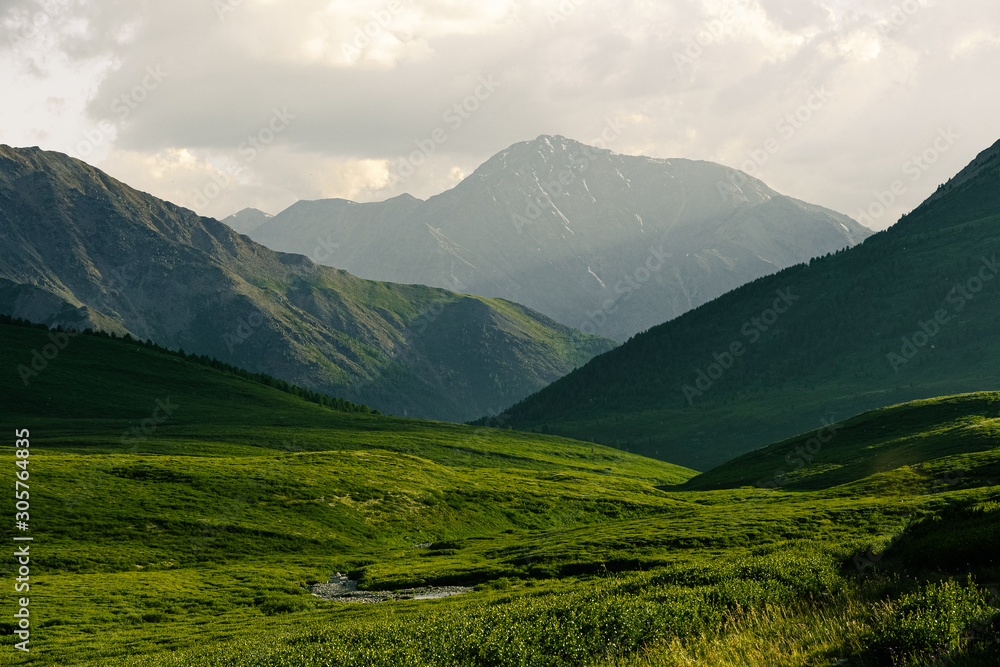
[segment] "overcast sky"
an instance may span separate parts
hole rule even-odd
[[[61,151],[86,160],[135,187],[217,218],[251,206],[275,214],[299,199],[342,197],[359,201],[381,200],[406,191],[424,199],[452,186],[492,155],[513,143],[555,133],[592,144],[611,123],[609,148],[621,153],[710,160],[745,169],[784,194],[833,208],[878,229],[886,228],[1000,137],[1000,3],[995,0],[483,0],[284,0],[0,0],[0,143]]]

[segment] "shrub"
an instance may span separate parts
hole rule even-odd
[[[976,586],[970,579],[965,587],[953,580],[929,584],[916,592],[902,596],[895,604],[890,605],[871,635],[870,654],[880,664],[905,665],[929,664],[960,649],[968,638],[967,631],[974,624],[982,623],[995,615],[996,610],[990,606],[988,592]]]
[[[265,599],[259,606],[262,613],[269,616],[303,611],[313,608],[315,604],[313,600],[298,596],[273,596]]]

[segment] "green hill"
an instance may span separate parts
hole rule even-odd
[[[1000,456],[992,425],[1000,395],[973,395],[898,407],[830,427],[835,437],[795,481],[775,488],[726,488],[736,477],[701,485],[693,471],[598,445],[515,431],[393,418],[200,358],[192,359],[132,341],[0,323],[0,382],[5,398],[0,417],[12,473],[21,473],[30,489],[29,531],[8,527],[8,536],[30,536],[30,652],[22,653],[13,597],[0,624],[0,652],[4,664],[222,667],[439,665],[444,667],[706,665],[922,665],[932,653],[969,665],[995,665],[999,597],[991,594],[1000,490],[989,477]],[[394,601],[366,604],[319,600],[307,588],[343,571],[364,591],[396,590]],[[475,587],[463,595],[421,601],[405,588],[454,585]],[[12,548],[0,555],[4,589],[10,591],[21,566]],[[17,371],[37,352],[51,357],[26,386]],[[28,428],[31,453],[19,457],[13,433]]]
[[[905,468],[916,473],[924,472],[925,462],[947,457],[954,470],[960,470],[963,486],[979,478],[1000,479],[1000,470],[993,462],[993,451],[1000,436],[1000,394],[980,393],[913,402],[872,411],[851,419],[748,453],[694,478],[684,485],[684,489],[721,489],[748,486],[794,490],[818,490],[844,485]],[[939,472],[932,466],[926,474]]]
[[[995,333],[1000,327],[1000,188],[1000,142],[982,154],[924,204],[887,231],[872,236],[861,245],[752,282],[678,318],[637,336],[504,412],[503,419],[517,428],[589,440],[704,470],[759,447],[818,427],[824,418],[843,419],[868,410],[922,398],[1000,388],[1000,345]]]
[[[365,585],[455,581],[476,583],[504,576],[527,576],[533,561],[509,556],[470,575],[468,562],[444,557],[431,561],[412,544],[481,539],[493,551],[523,539],[544,541],[546,532],[624,516],[642,516],[671,503],[659,494],[643,494],[640,490],[683,482],[694,472],[593,444],[451,424],[386,417],[333,398],[321,406],[296,387],[280,387],[131,341],[0,323],[0,359],[5,399],[0,418],[4,433],[30,430],[32,535],[45,552],[39,609],[40,635],[55,642],[102,626],[113,612],[96,597],[92,605],[84,600],[85,583],[100,580],[113,588],[146,573],[184,598],[195,580],[213,579],[220,592],[215,603],[239,606],[238,585],[248,570],[260,579],[258,597],[300,600],[296,582],[327,577],[336,570],[356,572]],[[51,357],[24,383],[18,369],[31,366],[35,351]],[[184,625],[193,597],[164,617]],[[8,569],[16,564],[8,553],[2,559]]]

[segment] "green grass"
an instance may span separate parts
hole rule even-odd
[[[937,467],[924,469],[923,462],[947,457],[952,469],[959,469],[961,460],[971,468],[979,453],[985,453],[990,460],[1000,431],[1000,395],[985,392],[941,399],[923,400],[872,411],[830,427],[825,427],[741,456],[693,479],[685,485],[686,489],[714,489],[756,486],[794,490],[818,490],[857,481],[914,464],[927,477],[939,472]]]
[[[1000,575],[996,565],[999,439],[993,427],[1000,395],[978,394],[891,408],[843,423],[812,463],[772,489],[752,485],[773,463],[768,455],[698,476],[691,470],[594,444],[548,436],[336,410],[234,374],[119,340],[78,336],[28,387],[8,372],[2,430],[31,429],[31,654],[15,651],[11,615],[0,619],[0,663],[33,665],[198,666],[288,665],[447,666],[831,665],[844,658],[854,665],[916,665],[933,652],[991,665],[998,600],[985,587]],[[345,571],[370,590],[453,584],[473,585],[473,593],[439,600],[353,605],[319,601],[305,587]],[[0,368],[14,369],[47,335],[38,329],[0,325]],[[137,440],[121,437],[169,398],[171,415]],[[8,549],[0,557],[8,592],[16,563]],[[775,445],[777,457],[797,441]]]

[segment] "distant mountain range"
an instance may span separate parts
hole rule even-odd
[[[624,156],[556,136],[542,136],[533,141],[518,143],[494,156],[454,188],[423,202],[406,194],[383,202],[360,204],[340,199],[300,202],[270,219],[251,208],[223,221],[271,249],[305,254],[315,261],[370,279],[437,286],[460,292],[509,299],[538,310],[568,326],[623,341],[638,332],[671,319],[753,279],[863,241],[872,232],[846,216],[780,194],[745,173],[709,162]]]
[[[580,333],[515,303],[456,294],[441,289],[363,280],[341,270],[318,266],[305,257],[272,251],[232,231],[228,226],[132,189],[87,164],[56,152],[0,147],[0,313],[55,326],[102,329],[207,356],[392,413],[450,420],[469,419],[513,403],[613,346],[613,341]],[[243,215],[248,230],[259,221]]]
[[[914,399],[1000,388],[1000,167],[1000,142],[996,143],[900,222],[856,247],[757,280],[635,338],[508,410],[502,417],[515,428],[532,429],[608,444],[704,471],[750,450],[868,410]]]

